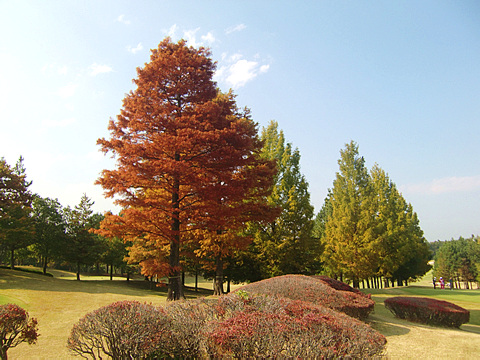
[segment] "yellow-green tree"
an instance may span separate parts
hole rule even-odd
[[[306,274],[314,272],[314,264],[317,257],[317,248],[312,238],[313,218],[313,208],[310,202],[310,195],[308,189],[308,183],[300,170],[300,154],[298,147],[294,149],[291,143],[286,143],[283,131],[279,130],[277,122],[271,121],[268,127],[262,130],[261,138],[264,143],[263,147],[262,156],[277,162],[278,171],[272,193],[268,198],[269,203],[281,209],[280,215],[272,222],[262,225],[256,234],[253,252],[257,254],[257,261],[261,261],[263,277],[267,277],[293,273],[301,273]]]
[[[351,140],[340,153],[341,157],[338,162],[339,170],[336,175],[330,197],[331,214],[325,225],[325,233],[321,240],[324,248],[322,260],[327,271],[330,275],[352,281],[354,286],[358,286],[359,280],[366,279],[374,274],[378,265],[378,256],[377,252],[378,242],[375,233],[375,202],[374,189],[363,157],[359,156],[358,145]]]

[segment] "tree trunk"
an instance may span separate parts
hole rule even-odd
[[[198,269],[196,266],[195,271],[195,292],[198,292]]]
[[[110,267],[110,280],[113,280],[113,271],[114,267],[112,264]]]
[[[221,295],[224,293],[223,288],[223,260],[219,254],[216,259],[216,273],[214,281],[214,295]]]
[[[170,254],[169,258],[170,272],[167,297],[167,300],[171,301],[184,299],[183,285],[182,285],[180,269],[180,239],[179,198],[180,184],[177,176],[174,180],[172,195],[172,202],[171,200],[173,214],[171,227],[172,233],[172,238],[170,242]],[[175,154],[175,160],[179,161],[180,157],[179,154]]]
[[[15,258],[14,253],[15,250],[12,249],[11,252],[10,266],[10,270],[11,268],[13,271],[14,267],[14,262]]]
[[[0,359],[3,360],[8,360],[7,351],[7,349],[5,349],[2,347],[0,347]]]
[[[42,261],[43,270],[43,274],[46,275],[47,271],[47,266],[48,260],[46,256],[44,257],[43,258],[43,263]]]
[[[80,280],[80,263],[77,263],[77,268],[76,277],[79,282]]]

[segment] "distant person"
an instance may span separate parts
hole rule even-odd
[[[445,287],[445,283],[443,277],[440,277],[440,283],[441,289],[444,289]]]
[[[453,279],[451,278],[450,277],[449,282],[450,290],[454,289],[453,288]]]
[[[435,290],[436,288],[436,277],[434,277],[433,280],[433,286]]]

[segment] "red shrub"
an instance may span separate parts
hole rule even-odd
[[[28,313],[18,305],[14,304],[8,304],[4,305],[0,305],[0,359],[7,359],[7,350],[27,341],[28,344],[36,344],[38,336],[37,321],[35,318],[29,319]]]
[[[347,284],[341,281],[333,279],[327,276],[321,275],[313,275],[315,276],[310,276],[312,277],[318,280],[319,280],[325,284],[336,290],[343,291],[353,292],[353,293],[366,297],[371,298],[371,294],[365,294],[359,290],[354,288]]]
[[[91,356],[93,359],[100,358],[105,354],[115,359],[142,358],[158,349],[158,345],[168,340],[170,336],[168,320],[164,312],[160,309],[148,304],[144,304],[134,301],[121,301],[100,308],[86,315],[72,329],[67,346],[72,352],[83,357]]]
[[[242,292],[221,297],[217,303],[218,314],[224,314],[216,320],[210,322],[206,334],[209,356],[216,357],[257,358],[304,358],[369,357],[382,354],[386,341],[385,337],[363,323],[348,316],[318,305],[305,302],[270,296]]]
[[[249,292],[280,296],[295,300],[301,300],[306,301],[346,313],[346,314],[362,320],[366,319],[373,310],[375,305],[374,301],[366,297],[353,292],[343,291],[338,291],[315,278],[301,275],[285,275],[264,280],[243,286],[241,290]]]
[[[469,311],[450,302],[428,298],[412,297],[395,297],[384,300],[385,307],[391,311],[396,317],[412,321],[431,325],[435,325],[458,328],[463,324],[468,322],[470,314]]]

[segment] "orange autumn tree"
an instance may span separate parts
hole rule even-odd
[[[210,182],[208,190],[202,197],[205,206],[204,219],[200,218],[201,230],[196,232],[194,239],[198,241],[198,249],[194,252],[203,259],[212,259],[215,271],[214,294],[219,295],[223,293],[223,282],[224,258],[233,255],[234,251],[244,249],[252,239],[242,234],[249,222],[273,221],[279,213],[279,209],[268,204],[266,198],[271,193],[276,169],[274,162],[260,156],[263,145],[259,138],[256,124],[251,120],[248,108],[240,112],[236,106],[233,94],[230,92],[226,94],[219,94],[214,101],[224,110],[218,117],[219,122],[224,122],[223,128],[230,129],[230,135],[224,138],[222,149],[216,156],[211,158],[212,163],[207,167],[210,172],[205,174]]]
[[[123,106],[116,120],[110,120],[109,127],[111,138],[97,140],[104,153],[112,152],[118,164],[114,170],[104,170],[97,182],[104,188],[106,196],[116,198],[115,202],[123,208],[121,216],[111,215],[104,227],[125,239],[135,239],[133,249],[145,255],[143,272],[147,275],[165,275],[165,256],[168,256],[168,300],[176,300],[184,297],[181,279],[180,250],[184,232],[213,227],[221,209],[217,203],[230,195],[224,180],[249,173],[246,168],[259,168],[254,172],[259,178],[249,180],[249,184],[260,190],[243,194],[258,193],[260,197],[269,186],[268,179],[274,173],[274,164],[259,160],[257,153],[256,127],[248,118],[240,116],[236,110],[232,95],[220,95],[212,78],[215,68],[207,49],[188,47],[183,39],[175,44],[167,37],[152,52],[150,60],[144,67],[137,69],[136,89],[127,94],[123,101]],[[250,159],[257,159],[258,165]]]

